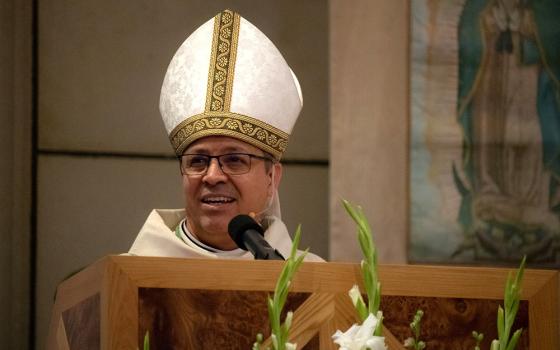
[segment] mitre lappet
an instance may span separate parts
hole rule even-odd
[[[171,143],[176,155],[180,156],[191,143],[205,136],[226,136],[238,139],[255,146],[280,160],[286,149],[289,136],[301,110],[303,101],[298,80],[275,45],[256,27],[233,11],[225,10],[199,27],[182,44],[171,61],[165,76],[160,97],[160,111]]]

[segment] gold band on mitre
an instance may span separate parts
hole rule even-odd
[[[240,16],[236,13],[229,10],[225,10],[215,16],[213,37],[207,88],[205,112],[229,111],[230,109],[237,49],[239,34]]]
[[[286,133],[259,120],[246,116],[229,112],[205,112],[198,115],[188,118],[175,127],[170,134],[170,141],[175,151],[178,156],[182,155],[187,146],[198,139],[208,136],[227,136],[239,139],[255,146],[271,154],[276,160],[280,159],[287,146],[289,135]]]

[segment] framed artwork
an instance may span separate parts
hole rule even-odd
[[[556,0],[411,0],[411,25],[410,197],[411,202],[410,221],[409,258],[410,262],[475,263],[517,263],[524,255],[537,266],[560,267],[560,20],[560,2]]]

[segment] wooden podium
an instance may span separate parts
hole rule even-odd
[[[208,260],[119,256],[107,256],[59,285],[52,315],[47,349],[141,349],[144,335],[149,330],[152,350],[172,349],[250,349],[257,333],[269,334],[266,296],[273,291],[283,262],[268,261]],[[422,339],[427,340],[429,349],[473,349],[472,329],[486,334],[482,349],[489,349],[489,341],[496,336],[496,310],[502,299],[508,269],[429,266],[381,266],[379,271],[382,284],[382,304],[386,340],[390,350],[403,349],[402,341],[411,335],[408,325],[417,308],[423,309],[425,314],[422,324]],[[286,309],[295,311],[290,340],[298,344],[298,349],[337,349],[330,337],[338,329],[344,331],[358,319],[347,293],[354,283],[361,285],[361,276],[358,264],[331,263],[303,263],[294,280]],[[526,270],[521,305],[515,327],[524,327],[518,349],[560,350],[559,301],[559,275],[557,271]]]

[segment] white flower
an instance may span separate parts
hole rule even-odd
[[[332,337],[334,342],[340,346],[339,350],[364,350],[368,349],[373,350],[386,350],[387,348],[385,344],[384,337],[376,336],[373,335],[379,319],[372,314],[368,316],[361,326],[356,324],[351,327],[344,333],[339,330],[338,329]]]
[[[297,348],[297,343],[292,343],[286,342],[285,345],[285,350],[296,350]],[[276,334],[271,334],[271,337],[273,345],[273,349],[278,349],[279,347],[278,341],[275,335]]]
[[[286,343],[285,344],[285,349],[288,350],[296,350],[297,346],[298,345],[294,343],[290,343],[288,342]]]
[[[414,338],[410,337],[408,338],[404,341],[404,346],[407,347],[412,347],[414,344]]]
[[[289,329],[291,327],[293,316],[293,312],[291,311],[289,311],[286,316],[285,321],[285,325],[286,329]]]

